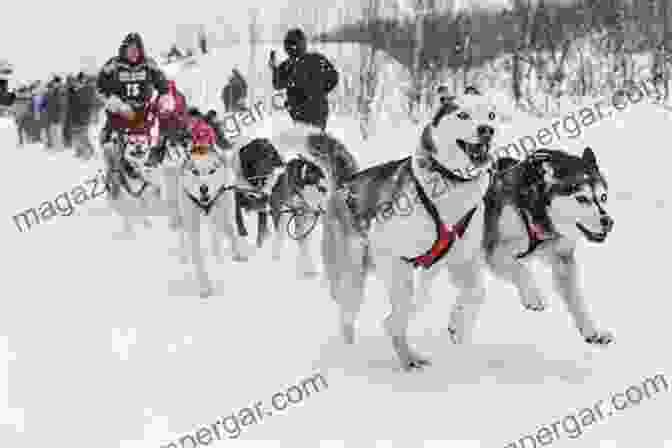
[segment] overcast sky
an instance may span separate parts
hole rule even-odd
[[[261,7],[265,22],[278,21],[288,4],[295,8],[303,4],[309,5],[322,4],[328,9],[335,4],[332,0],[264,0],[224,1],[202,0],[191,2],[171,2],[152,0],[117,0],[99,3],[80,0],[68,0],[36,2],[23,0],[17,0],[10,2],[3,2],[2,21],[0,28],[0,59],[6,58],[15,66],[17,78],[22,80],[43,79],[55,72],[63,73],[80,70],[83,58],[93,58],[90,63],[97,66],[116,53],[121,40],[130,31],[139,31],[153,55],[158,56],[158,52],[166,49],[185,25],[195,25],[203,23],[213,29],[217,22],[229,24],[233,28],[245,32],[249,16],[248,7]],[[461,3],[483,2],[501,4],[507,0],[455,0]],[[358,0],[344,0],[356,7]],[[288,23],[287,27],[297,25]]]

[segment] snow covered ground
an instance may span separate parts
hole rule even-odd
[[[11,447],[158,448],[261,400],[269,407],[272,395],[321,372],[329,387],[280,413],[244,429],[240,439],[209,443],[217,447],[244,440],[247,446],[320,447],[503,447],[540,428],[657,374],[672,375],[669,287],[666,259],[671,221],[668,178],[671,162],[667,133],[672,117],[660,107],[643,102],[587,128],[579,139],[564,138],[553,145],[577,152],[592,145],[611,185],[609,211],[615,219],[615,230],[604,246],[583,244],[579,251],[587,299],[599,324],[614,331],[616,343],[600,351],[582,342],[557,296],[545,313],[524,312],[513,289],[491,278],[488,297],[471,346],[454,347],[444,332],[455,291],[442,276],[433,289],[435,300],[411,326],[412,343],[434,360],[434,366],[419,374],[397,373],[391,346],[380,325],[388,307],[379,280],[370,281],[358,328],[359,342],[353,347],[343,347],[338,336],[336,309],[320,280],[297,280],[294,263],[295,247],[289,245],[285,259],[274,263],[266,246],[246,264],[208,262],[217,295],[207,300],[198,299],[191,270],[177,263],[177,236],[168,230],[166,217],[156,217],[153,230],[140,229],[134,242],[112,238],[121,225],[101,198],[88,200],[67,217],[61,215],[20,234],[11,217],[86,182],[103,167],[100,159],[81,164],[68,153],[49,154],[36,145],[16,150],[14,128],[5,120],[0,127],[4,172],[0,178],[3,194],[0,238],[4,263],[0,320],[0,442]],[[672,394],[664,392],[586,428],[580,438],[553,440],[553,447],[672,447]],[[365,144],[353,119],[338,116],[331,125],[365,166],[411,153],[419,133],[411,124],[381,132]],[[549,123],[516,115],[503,134],[503,141],[533,132]],[[263,133],[288,123],[276,114],[249,132]],[[200,76],[212,76],[215,84],[223,72],[200,72]],[[548,272],[542,272],[545,287],[549,289]]]

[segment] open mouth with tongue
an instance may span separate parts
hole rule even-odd
[[[584,235],[589,241],[597,243],[601,243],[605,241],[609,232],[606,230],[597,233],[591,231],[580,223],[577,222],[576,225],[577,227]]]
[[[491,145],[491,138],[481,137],[476,144],[462,139],[457,139],[456,142],[458,146],[462,149],[469,159],[471,163],[478,167],[485,165],[490,159],[489,153]]]

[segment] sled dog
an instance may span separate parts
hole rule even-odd
[[[269,197],[284,166],[284,162],[277,150],[267,138],[255,138],[234,152],[234,166],[239,179],[239,184],[245,186],[247,191],[243,190],[237,191],[235,195],[236,203],[236,222],[240,236],[248,236],[243,213],[257,212],[257,245],[259,249],[268,235],[268,215]]]
[[[285,164],[284,170],[279,176],[270,196],[270,211],[274,225],[273,258],[278,261],[286,244],[286,237],[290,236],[297,241],[298,248],[297,261],[297,271],[301,277],[307,278],[315,276],[319,273],[312,254],[313,243],[316,235],[315,230],[324,209],[324,203],[328,189],[327,179],[323,170],[314,163],[302,156],[298,155],[294,156],[290,155],[289,159]]]
[[[152,138],[149,134],[139,133],[120,134],[113,138],[112,144],[116,145],[120,154],[119,162],[113,171],[120,186],[120,193],[116,196],[111,195],[109,185],[107,199],[111,209],[123,219],[123,230],[122,234],[131,237],[135,236],[134,223],[140,222],[147,228],[153,227],[148,217],[150,213],[150,207],[160,199],[161,189],[161,182],[158,171],[146,164],[152,144]]]
[[[485,214],[484,198],[489,185],[492,160],[489,154],[499,121],[495,109],[483,96],[471,93],[460,98],[450,97],[443,101],[432,121],[422,131],[416,151],[409,157],[368,168],[343,181],[339,189],[331,193],[326,201],[323,258],[331,296],[340,308],[340,320],[342,335],[347,343],[354,343],[357,316],[364,299],[365,279],[374,271],[386,286],[392,310],[383,323],[403,369],[410,370],[429,364],[429,360],[414,351],[406,340],[409,320],[416,310],[413,300],[416,268],[430,278],[443,269],[449,270],[460,292],[451,314],[452,326],[458,321],[463,329],[476,319],[478,308],[485,296],[482,246]]]
[[[498,160],[493,183],[486,196],[486,235],[484,241],[488,264],[497,276],[513,284],[517,288],[524,308],[541,312],[548,304],[534,280],[532,273],[523,261],[535,257],[551,266],[555,289],[564,302],[581,336],[590,344],[607,345],[614,339],[610,332],[599,329],[589,313],[580,285],[575,249],[578,241],[585,240],[596,243],[604,243],[615,223],[606,210],[608,195],[607,183],[599,168],[595,154],[591,148],[585,148],[581,157],[561,151],[542,149],[536,151],[519,163],[515,159],[503,158]]]
[[[211,295],[213,288],[205,268],[205,264],[200,242],[201,220],[207,216],[211,218],[212,252],[221,262],[220,242],[222,233],[231,241],[233,261],[247,261],[247,250],[244,239],[239,236],[234,227],[234,221],[236,177],[231,158],[219,153],[215,148],[198,151],[191,147],[180,169],[178,203],[182,230],[180,244],[183,256],[181,261],[186,262],[188,253],[193,263],[198,284],[199,295],[204,298]]]

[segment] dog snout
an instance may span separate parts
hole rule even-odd
[[[199,190],[202,196],[208,196],[209,191],[209,187],[206,185],[204,184],[200,186]]]
[[[600,224],[608,231],[612,229],[614,225],[614,219],[607,215],[600,217]]]
[[[477,133],[479,138],[484,139],[482,138],[490,139],[494,136],[495,130],[492,126],[486,125],[479,125],[477,128]]]

